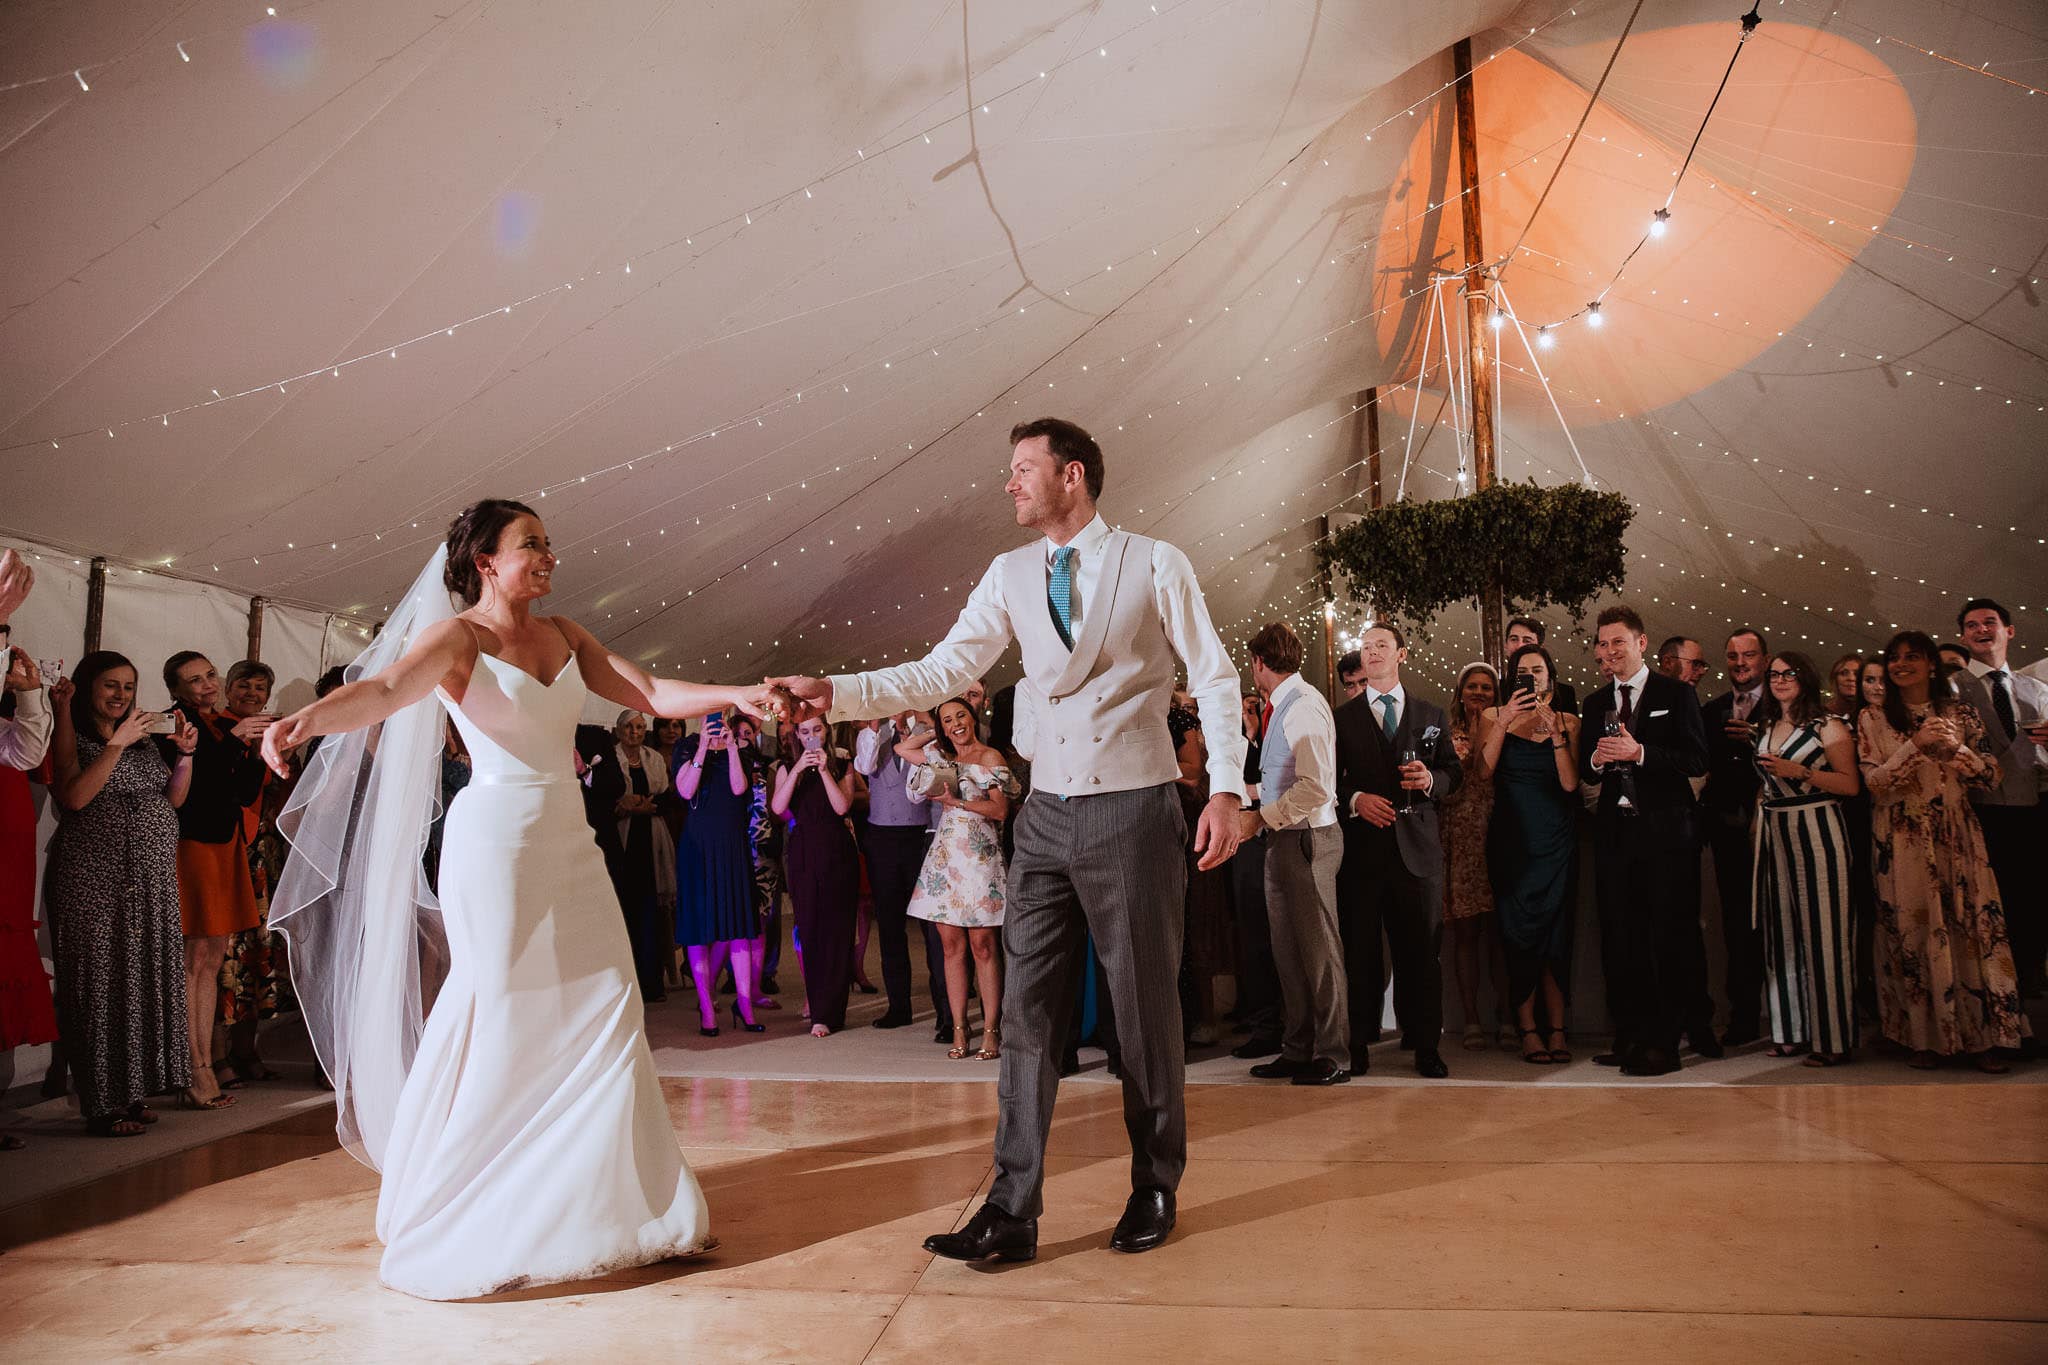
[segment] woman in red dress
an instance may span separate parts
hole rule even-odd
[[[21,651],[11,651],[8,625],[0,622],[0,663],[5,665],[4,693],[0,693],[0,1051],[55,1041],[57,1033],[51,985],[38,942],[35,903],[36,815],[29,788],[29,772],[40,771],[47,779],[46,758],[51,729],[49,704],[36,662]],[[0,1150],[16,1150],[24,1144],[18,1136],[0,1133]]]

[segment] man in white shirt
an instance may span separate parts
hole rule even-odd
[[[1177,981],[1183,935],[1187,837],[1176,784],[1180,772],[1168,722],[1177,664],[1184,664],[1208,745],[1210,794],[1192,840],[1202,869],[1220,866],[1238,846],[1245,742],[1239,722],[1237,672],[1213,626],[1187,556],[1166,543],[1110,529],[1095,509],[1103,484],[1102,451],[1086,430],[1051,417],[1014,427],[1008,492],[1018,521],[1043,538],[995,558],[945,639],[922,660],[862,674],[775,679],[807,715],[836,711],[852,720],[935,706],[993,666],[1016,639],[1025,673],[1017,688],[1018,732],[1032,735],[1032,789],[1016,819],[1003,926],[1008,981],[1003,1007],[997,1176],[988,1199],[961,1231],[927,1238],[926,1249],[956,1260],[1028,1260],[1035,1256],[1048,1133],[1080,957],[1092,932],[1116,1015],[1134,1189],[1109,1245],[1129,1253],[1163,1243],[1176,1221],[1175,1192],[1186,1162],[1184,1041]]]
[[[872,1022],[875,1028],[890,1029],[907,1026],[912,1020],[910,934],[907,912],[941,809],[912,797],[907,790],[908,762],[896,752],[896,745],[920,727],[931,734],[930,722],[921,712],[907,711],[892,718],[873,720],[856,734],[853,768],[869,781],[869,811],[863,843],[873,901],[873,919],[880,941],[887,1010]],[[946,1004],[942,950],[932,926],[919,920],[918,937],[923,946],[931,997],[938,1020],[936,1041],[951,1041],[950,1010]]]
[[[2040,800],[2048,772],[2048,684],[2009,667],[2009,647],[2016,634],[2008,610],[1990,598],[1967,601],[1958,617],[1958,631],[1972,658],[1967,668],[1983,686],[1969,691],[1985,730],[1983,750],[1998,761],[2000,778],[1998,786],[1970,789],[2002,900],[2022,997],[2044,993],[2044,949],[2048,949],[2048,905],[2044,905],[2044,881],[2048,879],[2048,810]]]
[[[1261,750],[1260,809],[1240,812],[1240,832],[1246,839],[1262,831],[1268,836],[1263,884],[1274,956],[1283,998],[1285,1022],[1280,1056],[1251,1067],[1253,1077],[1290,1080],[1297,1085],[1333,1085],[1351,1080],[1348,1007],[1335,882],[1344,850],[1335,805],[1335,726],[1329,703],[1300,676],[1303,644],[1287,624],[1276,622],[1264,626],[1249,642],[1253,682],[1273,710]]]

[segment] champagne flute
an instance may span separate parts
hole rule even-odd
[[[1411,745],[1401,750],[1401,764],[1403,768],[1419,761],[1420,756],[1418,750]],[[1413,809],[1414,790],[1403,785],[1400,810],[1405,812]]]

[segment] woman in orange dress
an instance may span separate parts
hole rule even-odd
[[[257,746],[272,717],[257,715],[239,719],[219,711],[224,686],[205,655],[183,650],[167,659],[162,674],[178,710],[198,735],[190,791],[178,811],[177,875],[185,949],[193,1099],[205,1108],[226,1108],[235,1098],[222,1093],[212,1062],[220,976],[230,937],[258,926],[261,916],[251,875],[243,820],[245,808],[259,797],[264,769]]]

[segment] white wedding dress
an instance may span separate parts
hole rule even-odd
[[[628,937],[586,817],[570,753],[586,690],[573,655],[551,685],[481,652],[460,705],[437,693],[469,747],[473,776],[446,813],[438,886],[451,966],[428,1017],[392,1119],[377,1215],[385,1285],[426,1299],[460,1299],[527,1285],[580,1279],[703,1249],[711,1244],[705,1199],[681,1155],[653,1069]]]

